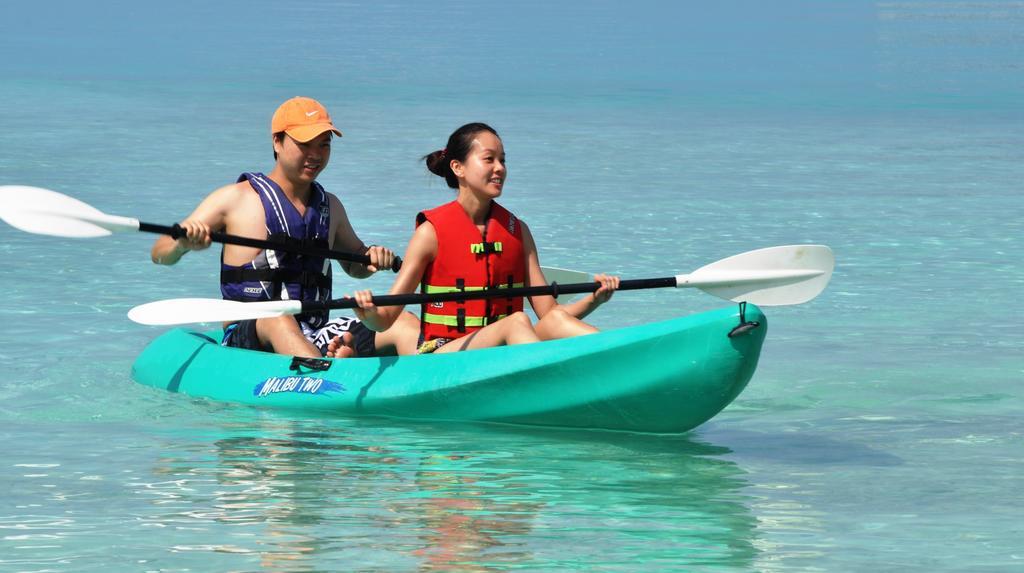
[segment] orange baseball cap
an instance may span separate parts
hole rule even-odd
[[[302,142],[310,141],[326,131],[331,131],[337,135],[342,136],[341,132],[335,127],[325,107],[314,99],[303,97],[295,97],[286,101],[278,107],[273,116],[271,124],[271,131],[272,135],[280,132],[284,132],[297,141]]]

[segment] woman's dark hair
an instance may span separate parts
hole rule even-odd
[[[465,162],[475,137],[479,132],[489,132],[500,138],[497,132],[489,126],[483,123],[470,123],[462,126],[450,135],[446,149],[435,151],[423,157],[429,170],[436,175],[444,177],[448,186],[453,189],[459,189],[458,180],[451,168],[450,164],[452,160]]]

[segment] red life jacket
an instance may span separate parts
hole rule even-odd
[[[459,203],[453,202],[417,214],[417,227],[425,221],[432,222],[438,241],[436,257],[425,270],[421,285],[422,293],[466,291],[523,286],[526,270],[521,225],[515,216],[495,202],[492,202],[483,236]],[[440,338],[459,338],[512,313],[523,310],[523,297],[501,298],[424,304],[421,308],[421,336],[424,341]]]

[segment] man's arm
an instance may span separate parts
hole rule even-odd
[[[151,250],[151,259],[155,264],[172,265],[178,262],[185,253],[194,250],[203,250],[211,245],[210,233],[224,228],[227,215],[238,194],[237,183],[218,189],[205,198],[193,212],[179,224],[187,234],[178,239],[165,235],[156,239]]]
[[[340,262],[341,267],[346,273],[354,278],[366,278],[381,269],[390,269],[395,257],[394,252],[384,247],[378,246],[367,247],[354,231],[343,205],[334,195],[328,194],[331,207],[331,218],[333,230],[331,248],[339,251],[357,254],[365,254],[369,256],[372,262],[368,265],[346,261]]]

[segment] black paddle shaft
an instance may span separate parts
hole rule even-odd
[[[297,254],[313,256],[368,265],[371,261],[369,256],[331,250],[312,246],[249,238],[218,232],[211,232],[210,237],[213,242],[290,252]],[[168,235],[175,239],[186,236],[185,230],[177,224],[170,226],[139,222],[139,230],[145,232]],[[395,257],[391,270],[397,273],[401,267],[402,262],[400,257]]]
[[[601,286],[597,281],[588,283],[574,283],[563,285],[556,284],[525,287],[501,288],[477,291],[467,291],[427,294],[422,293],[373,296],[372,301],[377,306],[399,306],[463,300],[543,295],[551,295],[556,297],[562,294],[573,294],[594,292]],[[622,280],[618,290],[632,290],[677,287],[676,277]],[[310,301],[302,303],[302,312],[315,312],[334,309],[351,309],[359,306],[353,298],[344,298],[325,301]]]

